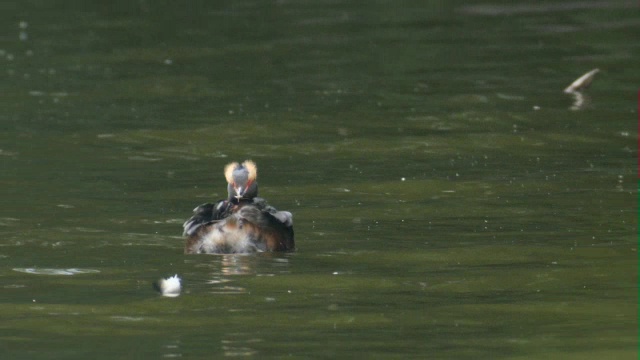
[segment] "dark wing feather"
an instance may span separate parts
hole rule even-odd
[[[215,221],[220,220],[228,216],[231,204],[227,201],[220,201],[217,203],[205,203],[193,209],[194,215],[186,221],[183,225],[184,232],[183,233],[184,236],[191,236],[197,232],[200,227],[207,225]]]
[[[277,233],[279,234],[277,242],[278,244],[274,250],[281,251],[293,250],[295,248],[294,233],[292,223],[292,213],[284,211],[279,211],[274,213],[264,212],[263,213],[269,220],[272,228],[276,229]]]

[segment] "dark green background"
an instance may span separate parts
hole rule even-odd
[[[637,104],[640,21],[636,1],[473,1],[140,1],[7,1],[0,5],[0,353],[3,359],[86,359],[251,356],[258,358],[605,359],[637,358]],[[224,164],[250,158],[258,163],[261,194],[277,208],[293,212],[298,252],[249,256],[183,256],[181,226],[195,205],[225,197]],[[575,110],[576,96],[561,92],[570,82],[593,68],[601,68],[581,107]],[[177,273],[184,280],[184,293],[175,299],[160,298],[150,287],[154,280]]]

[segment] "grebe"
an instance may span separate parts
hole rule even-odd
[[[232,253],[248,253],[268,251],[288,251],[294,249],[294,236],[292,224],[292,213],[285,211],[278,211],[263,199],[258,197],[257,168],[254,162],[249,159],[240,164],[236,162],[226,165],[224,171],[227,182],[228,198],[215,203],[202,204],[194,209],[194,215],[183,224],[184,234],[186,237],[185,254],[201,253],[225,254]]]

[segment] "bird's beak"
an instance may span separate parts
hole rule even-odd
[[[251,188],[253,182],[249,181],[248,183],[244,184],[244,186],[236,186],[236,184],[233,184],[233,189],[235,193],[235,198],[239,200],[243,198],[248,190]]]

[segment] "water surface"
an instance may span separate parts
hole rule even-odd
[[[10,359],[149,357],[364,358],[594,358],[637,358],[637,262],[636,103],[640,25],[629,1],[523,2],[338,2],[240,1],[208,3],[117,2],[106,5],[56,1],[0,4],[1,39],[0,181],[4,206],[0,212],[1,354]],[[297,252],[246,256],[184,256],[181,225],[196,205],[226,196],[222,168],[228,161],[254,159],[260,168],[260,192],[273,206],[294,212]],[[176,274],[183,279],[184,293],[178,298],[162,298],[152,290],[152,281]],[[592,68],[602,69],[583,96],[563,94],[561,89]]]

